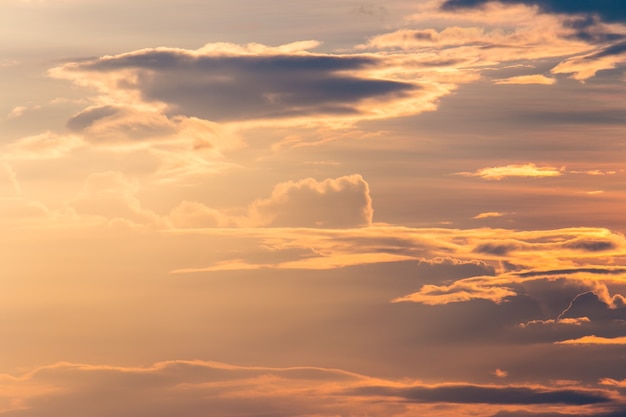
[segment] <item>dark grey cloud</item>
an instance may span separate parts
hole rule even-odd
[[[569,413],[548,412],[546,413],[541,412],[537,413],[527,411],[499,411],[491,417],[570,417],[573,416]],[[626,416],[626,406],[622,405],[608,411],[604,410],[596,412],[587,413],[583,414],[588,417],[622,417]]]
[[[615,243],[611,241],[585,240],[575,240],[577,241],[567,242],[564,246],[565,248],[572,249],[580,250],[588,252],[597,252],[609,250],[616,249]]]
[[[605,302],[601,301],[595,293],[589,291],[577,297],[572,301],[571,305],[561,317],[564,318],[589,317],[592,321],[613,320],[619,320],[626,321],[626,309],[623,305],[616,308],[610,308]],[[612,334],[605,337],[610,337],[623,336],[623,334]],[[618,302],[622,302],[623,298],[617,298]],[[622,328],[622,332],[626,330]],[[598,334],[598,336],[606,336],[602,335]]]
[[[556,13],[576,15],[580,14],[589,15],[596,15],[608,22],[615,22],[626,21],[626,8],[622,2],[618,0],[498,0],[499,3],[506,4],[524,4],[532,6],[538,6],[543,12],[550,13]],[[443,3],[442,8],[447,9],[452,9],[478,7],[495,0],[448,0]]]
[[[594,59],[608,56],[621,55],[626,53],[626,42],[620,42],[607,47],[603,49],[597,53],[592,55],[587,58],[589,59]]]
[[[505,244],[491,243],[488,243],[477,246],[472,252],[492,255],[501,256],[505,255],[518,248],[518,246],[514,244]]]
[[[596,15],[586,15],[588,16],[574,17],[569,20],[564,22],[565,26],[569,27],[575,30],[575,37],[586,42],[597,43],[612,42],[624,39],[625,35],[618,33],[608,32],[599,25],[600,21],[599,17]]]
[[[626,272],[626,268],[620,267],[614,268],[575,268],[563,269],[540,271],[533,271],[525,272],[517,274],[518,276],[523,277],[545,276],[562,275],[569,275],[579,273],[586,273],[604,275],[617,275]]]
[[[362,100],[374,98],[381,100],[402,97],[415,91],[418,87],[412,83],[370,78],[346,73],[376,66],[380,61],[370,57],[347,56],[284,55],[258,56],[197,56],[177,51],[146,50],[130,54],[76,63],[72,68],[77,71],[102,73],[133,69],[139,75],[135,81],[119,83],[117,87],[139,90],[144,100],[164,102],[171,106],[172,112],[219,121],[267,118],[282,118],[315,115],[350,115],[359,113],[356,104]],[[80,125],[80,120],[73,123]]]
[[[380,386],[368,386],[355,389],[351,392],[358,395],[400,397],[410,402],[431,403],[439,402],[473,404],[481,403],[502,405],[507,404],[553,404],[586,405],[612,402],[611,398],[603,391],[589,391],[570,389],[555,390],[523,387],[508,386],[500,387],[471,385],[444,385],[432,387],[423,386],[404,388]]]

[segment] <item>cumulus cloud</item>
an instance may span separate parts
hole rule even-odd
[[[333,179],[327,179],[320,182],[311,178],[295,182],[288,182],[277,185],[268,199],[258,200],[252,204],[252,216],[259,218],[263,224],[276,227],[316,227],[331,228],[342,227],[346,228],[368,226],[372,224],[373,209],[368,185],[361,175],[352,175]]]

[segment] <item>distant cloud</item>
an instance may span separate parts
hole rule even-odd
[[[543,75],[537,74],[535,75],[528,75],[518,76],[502,79],[497,79],[493,81],[496,84],[512,84],[527,85],[531,84],[552,85],[556,83],[556,79],[547,77]]]
[[[473,219],[481,219],[497,217],[501,217],[505,215],[504,213],[498,212],[483,212],[485,213],[481,213],[473,217]]]
[[[567,389],[558,390],[548,390],[540,388],[519,387],[515,386],[507,387],[449,384],[443,384],[438,386],[428,387],[417,387],[401,388],[378,386],[367,386],[354,390],[357,394],[381,396],[386,397],[399,397],[411,402],[433,402],[466,403],[509,404],[572,404],[579,405],[605,403],[613,402],[611,398],[604,391],[587,391]]]
[[[281,227],[321,227],[325,228],[344,227],[359,227],[372,225],[373,212],[372,203],[367,182],[359,175],[353,175],[333,179],[329,179],[319,182],[311,178],[295,182],[282,183],[275,187],[270,198],[256,201],[252,206],[252,215],[257,216],[264,224]]]
[[[592,321],[587,317],[579,317],[575,318],[564,318],[556,320],[555,319],[541,320],[533,320],[523,323],[518,324],[520,327],[525,328],[530,326],[551,325],[569,325],[580,326],[584,323],[589,323]]]
[[[461,411],[463,415],[485,415],[506,409],[510,405],[523,405],[537,411],[551,405],[558,405],[570,412],[579,411],[581,405],[586,412],[594,405],[610,405],[615,401],[607,389],[591,389],[580,386],[514,385],[482,385],[467,383],[445,384],[425,384],[412,381],[400,381],[377,378],[337,369],[314,367],[288,367],[240,366],[204,361],[174,360],[143,367],[128,367],[82,364],[64,362],[38,368],[18,376],[0,375],[1,398],[4,404],[3,413],[23,417],[79,415],[89,415],[93,417],[142,417],[183,414],[188,417],[205,417],[209,409],[212,415],[280,416],[284,417],[340,415],[364,415],[379,417],[419,415],[432,416],[442,415],[436,408],[456,404],[454,412]],[[107,402],[94,407],[93,398],[105,398]]]
[[[0,161],[0,198],[15,197],[19,196],[21,193],[21,188],[19,183],[15,172],[12,167],[8,163]]]
[[[593,335],[589,335],[591,336],[586,336],[576,339],[567,340],[556,342],[558,344],[581,344],[585,345],[589,344],[608,345],[626,345],[626,337],[620,337],[612,338],[600,337]]]
[[[511,177],[533,177],[537,178],[546,177],[553,177],[562,175],[563,168],[557,168],[549,166],[539,167],[532,163],[530,163],[523,165],[519,165],[515,164],[497,167],[492,167],[482,168],[472,173],[470,172],[463,172],[457,173],[457,175],[468,176],[475,176],[490,180],[499,180]]]

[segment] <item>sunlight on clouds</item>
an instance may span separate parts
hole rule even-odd
[[[21,138],[16,141],[3,146],[4,150],[3,158],[8,159],[37,159],[60,158],[71,152],[84,146],[84,144],[80,138],[74,135],[61,135],[48,131],[41,134]]]
[[[467,383],[426,384],[413,380],[398,381],[371,377],[341,370],[316,367],[288,367],[282,368],[234,366],[215,362],[177,360],[157,363],[150,367],[123,367],[66,363],[59,363],[34,369],[17,377],[0,375],[1,399],[4,412],[26,417],[44,415],[90,414],[96,417],[113,415],[142,417],[161,413],[174,414],[183,411],[189,417],[206,415],[207,406],[214,415],[258,413],[289,416],[301,415],[320,416],[365,414],[374,417],[403,417],[417,414],[432,417],[447,415],[441,409],[443,403],[456,403],[455,415],[484,417],[492,415],[496,411],[523,405],[532,410],[545,410],[554,407],[572,412],[582,405],[609,404],[613,401],[612,392],[607,389],[591,389],[578,385],[563,387],[552,387],[534,384],[518,385],[483,385]],[[107,404],[93,408],[93,398],[107,394]],[[498,369],[498,376],[504,376],[505,372]]]
[[[539,74],[529,75],[512,77],[504,79],[497,79],[492,81],[496,84],[511,84],[526,85],[531,84],[552,85],[556,83],[556,79],[547,77]]]
[[[473,219],[481,219],[497,217],[501,217],[505,215],[505,213],[497,212],[483,212],[485,213],[481,213],[473,217]]]
[[[492,167],[482,168],[473,173],[469,172],[465,172],[457,173],[457,175],[468,176],[475,176],[490,180],[501,180],[510,177],[552,177],[562,175],[564,168],[558,168],[547,166],[543,167],[539,167],[532,163],[523,165],[515,164],[498,167]]]
[[[577,344],[586,345],[590,345],[594,344],[603,345],[626,345],[626,337],[620,337],[612,338],[600,337],[593,335],[589,335],[591,336],[586,336],[576,339],[561,341],[556,342],[556,344],[570,344],[579,345]]]
[[[626,13],[613,3],[524,0],[392,0],[375,3],[325,0],[298,4],[282,0],[255,5],[240,1],[185,2],[149,1],[0,0],[0,19],[4,54],[0,61],[0,247],[4,256],[0,266],[0,417],[278,416],[283,417],[509,417],[622,416],[626,407],[620,368],[626,331],[626,240],[623,219],[625,106]]]
[[[257,44],[239,45],[225,43],[209,44],[196,50],[165,48],[146,49],[92,60],[65,64],[49,71],[51,76],[70,80],[79,85],[96,88],[100,94],[96,99],[100,106],[123,105],[148,110],[181,114],[221,122],[237,122],[238,126],[272,125],[283,123],[290,125],[313,125],[326,124],[344,126],[362,120],[404,116],[434,109],[439,98],[450,91],[449,87],[432,84],[421,84],[402,75],[407,68],[397,57],[371,54],[345,54],[339,55],[314,53],[306,51],[318,45],[315,41],[305,41],[274,47]]]

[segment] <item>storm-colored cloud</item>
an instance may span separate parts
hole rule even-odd
[[[209,44],[198,50],[164,48],[148,49],[117,55],[69,63],[51,70],[52,76],[71,79],[78,84],[96,86],[107,99],[101,100],[109,102],[144,103],[144,107],[161,108],[170,115],[196,117],[217,122],[280,120],[310,120],[315,118],[347,121],[416,113],[432,107],[435,96],[416,82],[403,79],[383,70],[397,66],[394,60],[383,56],[344,54],[316,54],[305,51],[318,44],[314,42],[301,42],[273,48],[255,44],[244,47],[228,44]],[[88,127],[96,121],[106,119],[115,120],[117,112],[110,103],[98,108],[88,109],[70,119],[68,126],[74,130]]]
[[[525,387],[507,387],[464,385],[443,385],[434,387],[419,387],[401,388],[374,386],[368,386],[357,389],[355,393],[386,397],[400,397],[412,402],[438,402],[461,403],[510,404],[563,404],[582,405],[604,403],[613,401],[604,391],[587,391],[566,389],[560,390],[550,390]]]
[[[626,10],[617,2],[610,0],[581,1],[573,0],[568,1],[556,0],[446,0],[441,7],[445,9],[457,9],[464,8],[479,7],[491,2],[498,2],[504,4],[522,4],[532,6],[536,6],[545,13],[558,13],[576,15],[582,14],[589,15],[598,15],[604,20],[612,22],[621,22],[626,21]]]

